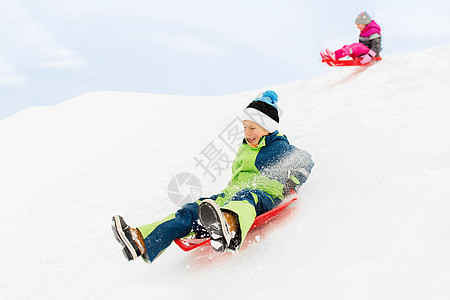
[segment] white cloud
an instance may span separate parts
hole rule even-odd
[[[150,1],[132,0],[125,2],[113,2],[105,0],[92,1],[88,0],[73,1],[69,0],[52,1],[52,10],[44,10],[40,2],[30,3],[35,11],[39,11],[39,15],[54,18],[56,12],[74,21],[83,20],[92,24],[95,31],[109,38],[111,29],[118,31],[117,35],[141,37],[151,42],[183,51],[197,52],[202,55],[226,55],[226,45],[239,48],[245,47],[248,51],[255,53],[261,53],[265,56],[283,58],[294,52],[291,47],[285,46],[286,42],[299,43],[297,39],[292,39],[298,29],[304,27],[305,20],[312,18],[297,0],[284,0],[279,2],[261,1],[248,1],[231,0],[225,3],[207,0],[177,1],[164,1],[156,3]]]
[[[4,76],[0,76],[0,86],[3,88],[18,88],[23,87],[26,83],[26,77],[18,75],[6,75]]]
[[[26,77],[19,74],[18,74],[13,65],[5,61],[0,59],[0,86],[3,88],[16,88],[24,86],[26,82]]]
[[[8,34],[6,34],[5,48],[1,51],[6,52],[12,63],[23,65],[27,64],[44,68],[54,68],[79,69],[87,66],[87,61],[79,57],[74,50],[61,46],[52,35],[41,27],[38,23],[34,22],[27,12],[9,1],[7,17]]]
[[[145,39],[154,43],[162,45],[170,49],[182,49],[182,51],[189,51],[200,54],[205,55],[219,55],[224,53],[224,48],[221,46],[203,38],[200,36],[189,34],[171,34],[153,33],[149,33],[145,35]]]
[[[88,63],[84,60],[80,59],[51,59],[53,60],[43,61],[40,64],[40,65],[47,68],[60,69],[80,69],[84,68],[87,64]]]

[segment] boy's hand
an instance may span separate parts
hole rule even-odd
[[[297,191],[300,187],[300,183],[296,177],[292,176],[288,178],[284,186],[283,191],[283,196],[285,197],[291,194],[291,191],[297,192]]]

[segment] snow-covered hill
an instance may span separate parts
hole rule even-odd
[[[242,250],[236,255],[227,253],[220,255],[208,250],[185,253],[173,245],[150,266],[140,261],[126,262],[110,229],[111,215],[120,214],[133,226],[161,219],[178,208],[168,197],[168,184],[173,177],[184,172],[193,173],[201,182],[204,197],[217,192],[228,182],[229,170],[214,178],[201,167],[196,160],[212,145],[231,158],[234,153],[224,139],[235,127],[235,117],[260,91],[253,91],[220,97],[191,97],[108,92],[86,94],[54,106],[28,109],[0,122],[0,199],[1,203],[0,294],[2,299],[147,299],[235,299],[237,295],[251,299],[287,298],[312,299],[450,299],[450,86],[450,46],[399,56],[385,56],[383,61],[368,68],[337,68],[318,78],[271,87],[279,94],[282,112],[281,129],[293,144],[310,152],[316,164],[309,180],[301,190],[301,201],[267,226],[252,232]]]

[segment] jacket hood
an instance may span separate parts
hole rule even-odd
[[[376,33],[380,34],[381,30],[380,26],[373,20],[361,31],[360,36],[364,37],[368,37]]]

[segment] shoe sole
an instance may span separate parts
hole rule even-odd
[[[226,222],[218,206],[214,201],[209,199],[204,199],[199,207],[199,219],[202,224],[209,233],[211,245],[215,251],[220,252],[224,252],[230,243],[231,237],[227,236],[228,229],[226,227]]]
[[[128,226],[125,222],[121,216],[116,215],[112,219],[112,228],[114,235],[115,239],[123,246],[122,252],[125,257],[128,261],[136,259],[138,256],[134,248],[130,242],[127,238],[124,231]]]

